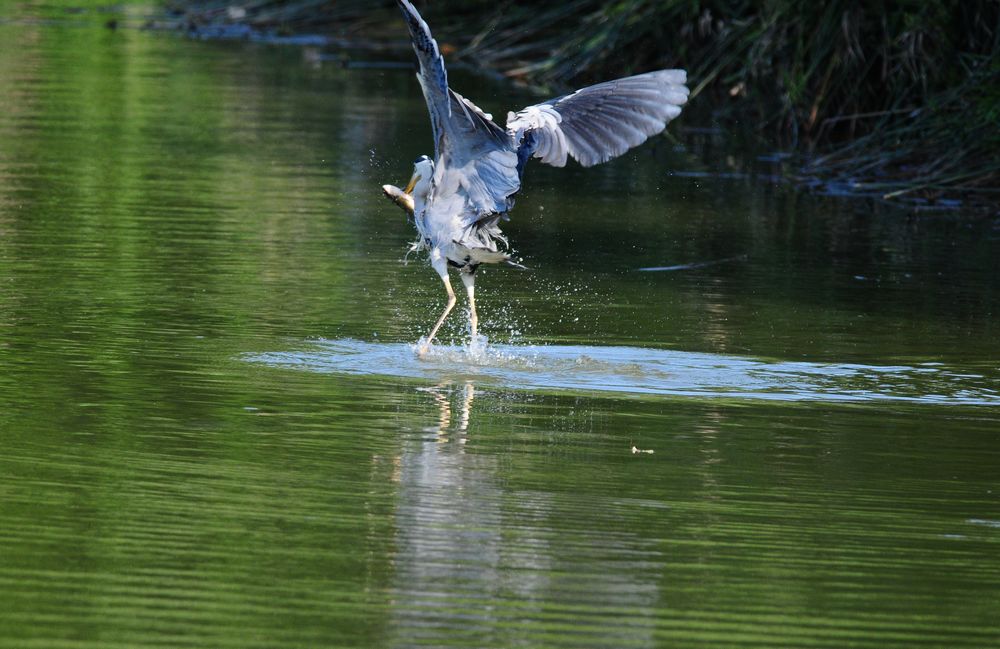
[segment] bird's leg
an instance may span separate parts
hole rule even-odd
[[[423,343],[418,350],[418,354],[422,356],[428,352],[432,340],[456,303],[456,297],[451,285],[446,264],[442,259],[441,263],[432,263],[433,267],[437,270],[443,281],[448,295],[447,303],[443,312]]]
[[[474,273],[468,272],[461,272],[461,278],[467,290],[470,313],[471,344],[475,345],[477,338],[478,319],[475,302],[474,293],[474,287],[475,277]]]

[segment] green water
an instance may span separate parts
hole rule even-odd
[[[239,43],[202,43],[137,29],[142,16],[128,13],[117,32],[101,27],[107,14],[19,4],[0,10],[0,471],[0,646],[13,648],[220,647],[995,647],[1000,639],[1000,223],[960,212],[902,211],[868,202],[808,195],[761,176],[773,170],[725,133],[681,129],[612,164],[588,170],[529,167],[526,188],[506,230],[530,271],[486,269],[477,283],[482,329],[498,351],[472,359],[461,348],[462,314],[448,323],[438,356],[419,362],[407,346],[427,331],[445,301],[438,278],[419,258],[401,264],[413,227],[378,192],[384,182],[405,183],[413,157],[430,151],[429,128],[418,86],[408,72],[307,65],[298,49]],[[455,71],[452,83],[497,116],[534,99]],[[675,126],[706,126],[711,107],[696,104]]]

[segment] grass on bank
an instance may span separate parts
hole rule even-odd
[[[436,0],[417,3],[452,58],[556,91],[600,80],[663,67],[687,67],[695,101],[710,103],[720,121],[748,122],[772,141],[807,155],[803,173],[892,198],[966,195],[990,203],[1000,202],[1000,3],[996,0],[900,2],[773,0],[767,3],[738,0],[570,0],[540,3],[521,0]],[[217,2],[173,0],[168,5],[192,25],[236,20],[262,29],[385,37],[396,18],[394,3],[383,0],[270,0]]]

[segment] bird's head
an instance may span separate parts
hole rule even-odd
[[[414,160],[414,172],[406,188],[402,189],[392,185],[383,185],[382,189],[385,195],[409,215],[413,217],[415,209],[415,196],[425,202],[429,191],[434,168],[434,163],[429,157],[424,155]]]
[[[422,198],[426,198],[427,193],[429,192],[434,170],[434,163],[428,156],[422,155],[414,161],[414,172],[404,192],[411,195]]]

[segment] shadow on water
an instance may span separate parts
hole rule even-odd
[[[954,371],[935,363],[878,366],[861,364],[772,361],[726,355],[628,347],[551,345],[543,346],[490,345],[480,347],[436,346],[426,358],[418,357],[412,345],[404,343],[379,343],[345,339],[316,341],[308,350],[261,353],[245,357],[248,361],[321,373],[388,376],[439,381],[473,381],[515,389],[612,392],[629,394],[804,401],[901,401],[933,404],[1000,405],[1000,385],[985,375]]]

